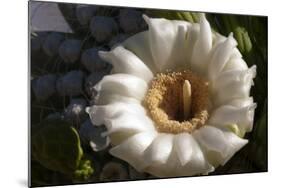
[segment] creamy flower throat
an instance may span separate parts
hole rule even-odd
[[[204,125],[208,118],[208,106],[209,102],[208,89],[208,82],[207,82],[194,73],[188,70],[178,72],[170,72],[157,74],[151,82],[150,87],[144,99],[143,104],[147,109],[150,116],[154,121],[157,129],[160,132],[176,134],[184,132],[190,133]]]

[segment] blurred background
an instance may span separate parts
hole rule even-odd
[[[151,17],[160,17],[184,20],[195,23],[199,21],[198,12],[159,10],[75,4],[69,4],[29,1],[30,55],[30,97],[31,123],[30,127],[31,143],[30,165],[32,186],[41,186],[96,182],[121,181],[157,178],[145,173],[139,173],[125,162],[111,156],[108,152],[110,147],[109,138],[99,136],[105,129],[105,127],[93,127],[85,111],[86,107],[93,104],[95,93],[93,87],[103,76],[110,73],[111,66],[99,58],[97,54],[99,50],[108,50],[134,34],[148,29],[146,24],[142,18],[142,14],[146,14]],[[238,42],[238,47],[248,65],[257,64],[257,76],[254,81],[255,84],[251,91],[258,106],[255,113],[255,121],[254,130],[245,136],[250,140],[248,144],[241,150],[224,166],[218,168],[212,175],[257,172],[267,172],[267,166],[267,21],[267,17],[244,15],[234,15],[206,13],[213,30],[227,36],[231,31]]]

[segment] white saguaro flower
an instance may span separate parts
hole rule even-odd
[[[113,146],[110,153],[114,156],[126,161],[140,172],[146,172],[158,177],[188,176],[206,174],[213,171],[218,165],[223,165],[239,150],[249,141],[243,138],[244,134],[252,130],[254,115],[255,104],[250,96],[250,89],[256,73],[256,66],[248,67],[237,48],[237,43],[231,33],[227,38],[211,30],[210,26],[203,13],[199,24],[173,20],[161,19],[154,19],[143,16],[149,27],[148,31],[141,32],[131,37],[108,52],[99,52],[100,57],[113,65],[112,74],[104,77],[95,87],[98,93],[95,100],[95,104],[87,109],[93,124],[98,125],[106,124],[107,130],[103,135],[108,135]]]

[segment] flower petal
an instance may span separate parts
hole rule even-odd
[[[217,127],[226,128],[230,125],[233,124],[237,124],[241,130],[248,132],[252,130],[253,123],[254,117],[254,111],[256,107],[255,103],[251,104],[251,105],[243,107],[240,108],[228,105],[221,106],[212,113],[209,120],[208,121],[209,124]]]
[[[238,49],[239,48],[233,48],[230,58],[225,65],[222,71],[222,72],[226,71],[235,70],[244,70],[248,69],[248,67],[246,63],[242,58],[242,55]],[[221,35],[218,33],[214,33],[213,36],[213,46],[211,51],[210,52],[210,59],[214,54],[214,53],[220,45],[221,44],[227,40],[227,38],[226,37]],[[232,40],[233,44],[235,43],[235,39],[231,37],[230,40]]]
[[[113,66],[113,72],[116,73],[123,73],[133,75],[138,77],[148,82],[153,78],[153,74],[145,64],[134,54],[123,47],[122,46],[118,46],[109,52],[99,51],[99,55],[103,60],[108,62],[112,64]]]
[[[209,80],[214,80],[219,74],[223,69],[226,63],[227,63],[231,56],[233,52],[233,50],[237,44],[237,43],[233,38],[233,34],[231,33],[227,39],[223,42],[219,44],[218,45],[211,56],[211,61],[208,68],[208,74]]]
[[[178,31],[177,37],[175,42],[174,51],[176,51],[177,55],[174,55],[170,61],[169,62],[168,68],[170,68],[178,70],[184,70],[187,66],[187,58],[186,53],[187,49],[186,36],[187,30],[191,27],[187,28],[181,25],[179,26],[178,27]]]
[[[148,31],[144,31],[134,35],[126,40],[124,41],[122,45],[127,49],[131,51],[145,63],[153,73],[157,72],[157,69],[154,63],[151,51],[150,50],[150,45],[149,40]]]
[[[227,38],[219,33],[215,32],[213,34],[213,38],[212,42],[213,40],[213,45],[214,47],[223,42],[227,39]]]
[[[199,73],[204,74],[207,69],[207,64],[209,61],[208,62],[209,53],[212,47],[212,35],[211,28],[209,23],[205,17],[204,14],[202,14],[200,20],[200,29],[199,36],[194,46],[194,49],[192,54],[191,63],[191,69],[196,72]]]
[[[122,132],[126,134],[124,135],[132,135],[141,132],[151,131],[155,131],[155,128],[153,123],[150,118],[148,118],[144,113],[143,115],[139,114],[128,113],[124,113],[114,118],[110,119],[106,119],[104,124],[107,128],[107,131],[103,133],[103,137],[104,136],[112,135],[113,133]],[[117,143],[112,140],[113,145]]]
[[[245,98],[235,99],[227,103],[227,105],[229,105],[240,108],[248,106],[253,105],[254,102],[252,97],[247,97],[249,98]]]
[[[241,71],[249,69],[248,68],[248,67],[245,61],[240,57],[239,58],[237,57],[231,57],[227,63],[226,64],[222,71],[222,72],[226,71],[239,70]]]
[[[139,100],[142,100],[146,93],[148,87],[146,82],[143,80],[135,76],[126,74],[114,74],[112,75],[108,75],[106,76],[94,87],[96,91],[100,94],[101,91],[107,91],[124,96],[131,97],[135,98]]]
[[[144,152],[149,146],[157,135],[157,132],[145,132],[139,133],[133,136],[126,140],[122,143],[109,150],[110,154],[127,162],[139,171],[143,170],[142,169],[145,164],[144,157],[143,159]]]
[[[125,95],[116,94],[110,91],[101,91],[95,96],[94,101],[94,103],[97,105],[105,105],[118,102],[131,103],[140,103],[140,100],[136,99],[136,98],[124,96]]]
[[[186,51],[186,64],[187,68],[190,68],[191,60],[195,44],[197,40],[197,39],[199,36],[200,29],[199,24],[195,23],[197,24],[193,24],[187,32],[186,43],[187,44]]]
[[[225,131],[227,132],[224,132],[225,139],[228,144],[228,149],[226,157],[222,165],[226,164],[227,161],[238,151],[248,143],[248,140],[246,139],[241,138],[235,134],[230,131]]]
[[[148,33],[148,37],[151,51],[154,62],[158,70],[162,71],[168,69],[174,68],[176,64],[184,64],[181,62],[185,61],[184,54],[178,53],[178,49],[179,50],[185,49],[185,43],[181,41],[185,40],[185,37],[187,29],[190,25],[188,22],[180,21],[171,21],[166,19],[160,18],[155,19],[149,18],[144,15],[143,17],[148,25],[149,28]]]
[[[215,169],[214,167],[208,163],[204,156],[203,152],[202,152],[200,147],[197,143],[192,136],[186,136],[187,132],[179,135],[175,136],[171,153],[166,163],[162,164],[157,164],[153,163],[144,170],[158,177],[170,177],[189,176],[194,175],[207,174]],[[187,162],[183,165],[180,159],[182,154],[185,156],[182,162]],[[179,150],[178,144],[180,140],[182,142]]]
[[[215,167],[219,165],[223,165],[239,150],[249,141],[246,140],[241,138],[230,132],[225,132],[217,128],[206,125],[206,126],[203,127],[194,132],[194,135],[196,139],[199,143],[210,163],[215,166]]]
[[[172,176],[189,176],[196,175],[207,174],[215,170],[214,169],[214,168],[208,161],[205,157],[203,152],[196,140],[195,140],[193,136],[191,136],[189,142],[190,142],[189,147],[186,147],[185,150],[190,150],[193,152],[192,153],[189,160],[186,164],[182,166],[182,163],[178,168],[175,163],[174,165],[172,161],[173,160],[169,160],[168,162],[168,165],[173,165],[174,170]],[[177,154],[178,156],[176,157],[180,158],[180,156],[181,155]]]
[[[192,139],[193,139],[191,135],[187,133],[183,133],[175,136],[174,143],[175,151],[176,149],[177,154],[182,166],[183,166],[190,161],[193,154],[193,151],[192,146],[193,142]]]
[[[212,88],[215,90],[216,90],[226,86],[226,85],[233,84],[233,82],[240,82],[246,80],[250,80],[254,78],[256,74],[256,67],[255,65],[250,68],[245,70],[235,70],[225,71],[219,74],[217,78],[212,84],[214,86],[216,86]]]
[[[116,102],[117,103],[113,103],[106,105],[95,105],[91,107],[89,107],[85,110],[89,113],[92,123],[95,125],[99,125],[104,124],[106,118],[107,119],[111,119],[116,117],[122,114],[130,113],[131,114],[139,114],[143,115],[147,112],[145,110],[140,104],[136,103],[132,103]]]
[[[159,133],[158,135],[151,144],[145,151],[143,158],[146,164],[146,166],[154,165],[158,165],[165,164],[167,161],[171,153],[173,146],[173,141],[174,135],[170,134],[163,133]]]
[[[197,142],[193,136],[192,143],[192,156],[190,160],[183,168],[178,174],[180,176],[188,176],[202,174],[207,174],[213,171],[214,171],[214,167],[210,164],[204,155],[202,151],[202,150]]]
[[[217,106],[225,103],[231,100],[239,98],[246,98],[249,96],[251,87],[253,84],[253,78],[255,77],[256,73],[256,66],[252,66],[251,68],[243,71],[237,70],[230,71],[226,71],[220,74],[216,80],[216,81],[212,82],[212,88],[213,86],[212,92],[213,90],[212,95],[214,103]]]

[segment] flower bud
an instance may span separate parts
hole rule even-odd
[[[76,16],[80,24],[84,26],[84,25],[88,25],[92,17],[96,14],[98,7],[89,5],[77,5],[76,10]]]
[[[54,32],[51,33],[47,36],[45,42],[44,40],[43,48],[44,52],[49,56],[52,57],[58,54],[58,51],[60,46],[64,39],[64,36],[62,34]]]
[[[82,44],[83,43],[79,40],[69,39],[67,39],[60,45],[59,52],[60,57],[62,58],[64,62],[68,63],[72,63],[76,62],[79,58],[81,50]]]
[[[84,73],[81,71],[70,71],[72,72],[68,72],[68,73],[57,80],[56,87],[59,94],[63,96],[76,96],[81,94],[82,92],[83,83]]]
[[[90,26],[91,32],[93,36],[98,43],[102,43],[105,42],[110,41],[111,38],[118,32],[118,28],[117,24],[114,19],[110,17],[100,16],[94,16],[91,21]]]
[[[100,58],[97,51],[104,50],[103,48],[91,48],[86,50],[85,50],[82,55],[81,60],[82,63],[89,72],[97,72],[106,68],[107,64],[107,63]]]
[[[40,100],[45,100],[49,98],[51,96],[56,92],[56,82],[57,78],[56,76],[52,74],[48,74],[40,77],[32,82],[32,88],[37,99]]]
[[[139,32],[143,30],[147,27],[147,25],[143,19],[142,17],[142,13],[139,11],[138,11],[131,9],[121,9],[119,15],[119,23],[122,30],[126,33],[134,33]]]

